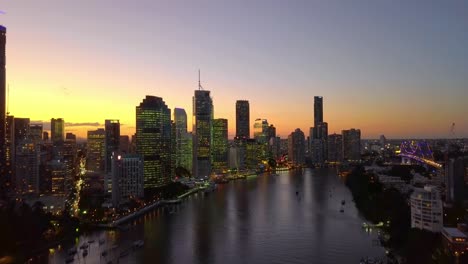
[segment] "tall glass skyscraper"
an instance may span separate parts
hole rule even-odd
[[[245,138],[250,138],[250,118],[249,101],[245,100],[237,100],[236,103],[236,137],[240,139]]]
[[[63,142],[64,140],[64,119],[60,118],[52,118],[51,121],[51,139],[53,144],[55,145]]]
[[[144,188],[151,188],[165,185],[169,183],[172,177],[171,164],[171,111],[161,97],[147,96],[136,108],[136,152],[143,157],[144,169]]]
[[[182,167],[189,171],[192,171],[193,154],[192,147],[193,149],[192,134],[187,132],[187,115],[185,110],[181,108],[174,108],[174,114],[175,132],[176,152],[175,150],[176,156],[176,161],[175,163],[176,167]]]
[[[254,138],[256,139],[258,143],[263,144],[267,143],[268,139],[269,129],[269,125],[267,120],[265,119],[256,118],[254,125]]]
[[[106,131],[100,127],[99,129],[87,132],[87,152],[86,159],[87,157],[86,165],[87,169],[94,172],[103,172],[105,169],[105,149]]]
[[[212,136],[213,104],[212,99],[210,96],[210,91],[202,90],[195,90],[195,94],[193,98],[193,127],[192,131],[194,136],[193,141],[194,162],[193,163],[193,176],[199,178],[209,176],[211,172],[211,152]]]

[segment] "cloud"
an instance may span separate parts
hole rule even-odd
[[[65,127],[78,127],[83,126],[94,127],[103,126],[103,124],[101,124],[98,122],[89,122],[77,123],[69,122],[65,122]]]

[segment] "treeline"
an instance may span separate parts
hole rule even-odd
[[[11,202],[4,204],[0,207],[0,256],[11,256],[19,263],[23,262],[37,250],[41,249],[51,243],[64,238],[73,233],[78,226],[78,220],[67,216],[67,213],[62,216],[58,216],[44,212],[42,203],[38,202],[31,206],[22,202],[11,201]]]
[[[411,229],[411,212],[408,198],[397,190],[393,188],[385,188],[372,173],[366,173],[362,166],[356,166],[346,179],[346,184],[351,191],[357,208],[364,217],[369,221],[375,224],[382,222],[384,223],[382,244],[404,259],[405,263],[451,263],[450,257],[442,250],[441,235],[430,232],[417,229]]]

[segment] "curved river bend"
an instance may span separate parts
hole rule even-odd
[[[95,240],[90,246],[88,255],[84,258],[80,249],[73,263],[110,263],[154,263],[198,263],[202,264],[273,263],[358,263],[362,257],[383,257],[384,249],[376,244],[376,233],[368,232],[361,227],[363,220],[355,207],[350,193],[333,168],[322,168],[281,172],[276,176],[266,174],[244,180],[240,180],[221,185],[213,192],[206,195],[200,193],[192,196],[172,208],[160,208],[131,223],[129,231],[102,231],[78,238],[76,242],[80,246],[84,241]],[[57,249],[49,255],[49,263],[64,263],[67,255],[66,250],[73,245],[62,245],[62,249]],[[144,240],[144,247],[132,250],[133,241]],[[99,246],[98,239],[104,239],[105,243]],[[103,251],[109,252],[106,256],[102,256]],[[347,202],[342,206],[342,199]],[[339,212],[342,207],[345,212]]]

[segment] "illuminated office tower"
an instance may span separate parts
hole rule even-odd
[[[265,119],[256,118],[254,125],[254,139],[256,139],[258,143],[263,144],[267,143],[268,138],[269,125],[267,120]]]
[[[250,138],[250,112],[249,101],[245,100],[237,100],[236,103],[236,138],[242,139],[245,138],[247,139]]]
[[[210,91],[202,90],[200,85],[200,90],[196,90],[193,99],[193,127],[192,131],[193,135],[193,154],[194,158],[193,165],[193,177],[199,178],[208,177],[211,173],[211,151],[212,135],[213,105],[212,99],[210,96]]]
[[[77,154],[76,135],[72,133],[66,133],[66,135],[65,140],[63,144],[62,150],[63,164],[64,162],[66,167],[67,173],[67,179],[71,179],[77,170]]]
[[[105,120],[105,171],[106,173],[110,173],[111,169],[111,161],[112,153],[119,150],[120,136],[120,125],[119,120]]]
[[[300,165],[304,164],[305,160],[305,148],[306,146],[304,133],[298,128],[288,136],[288,157],[291,162],[295,165]]]
[[[64,119],[60,118],[52,118],[51,121],[51,140],[54,145],[61,144],[64,140]]]
[[[0,25],[0,176],[0,191],[4,189],[4,184],[7,184],[7,178],[3,178],[6,173],[7,167],[6,153],[6,146],[5,142],[6,138],[6,115],[7,117],[6,108],[6,47],[6,28]]]
[[[213,169],[220,171],[227,168],[228,162],[228,120],[220,118],[213,120],[213,136],[212,155],[212,159]]]
[[[165,185],[169,183],[172,177],[171,162],[171,111],[164,102],[162,98],[154,96],[147,96],[136,108],[136,153],[142,156],[144,165],[144,188],[151,188]]]
[[[143,198],[144,194],[144,168],[143,161],[140,155],[134,154],[125,154],[117,152],[113,152],[111,159],[111,167],[112,183],[114,183],[111,190],[112,194],[112,199],[114,206],[117,206],[128,201],[132,198]]]
[[[343,160],[343,139],[342,135],[338,134],[334,133],[336,134],[329,135],[328,138],[328,162],[342,162]]]
[[[87,131],[87,145],[86,166],[88,170],[95,172],[104,172],[105,148],[105,138],[106,134],[104,129],[100,128],[93,131]]]
[[[357,162],[361,160],[361,152],[360,154],[361,144],[360,140],[361,138],[361,133],[359,129],[351,129],[349,130],[342,130],[343,144],[343,159],[347,161],[353,162]]]

